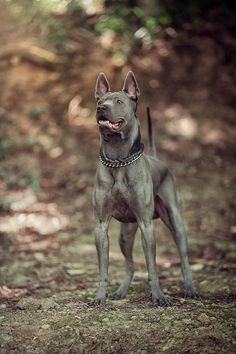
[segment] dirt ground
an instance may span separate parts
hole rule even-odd
[[[172,38],[158,40],[152,49],[142,49],[121,69],[95,41],[87,58],[78,56],[78,68],[68,65],[63,69],[53,70],[41,67],[16,55],[0,62],[2,90],[0,104],[1,134],[0,195],[0,353],[7,353],[198,353],[235,353],[235,272],[236,268],[235,169],[235,103],[236,83],[233,56],[227,56],[228,50],[235,50],[236,44],[227,32],[220,32],[216,42],[211,28],[207,28],[199,35],[181,31]],[[94,117],[93,87],[97,73],[102,70],[109,74],[115,89],[119,88],[125,73],[130,67],[135,71],[142,91],[138,113],[145,143],[146,139],[145,107],[150,104],[155,128],[158,156],[166,162],[175,176],[182,200],[182,212],[189,237],[189,253],[195,284],[201,295],[199,300],[184,299],[179,260],[172,238],[160,221],[155,221],[157,244],[157,261],[162,289],[174,304],[171,308],[154,308],[150,300],[146,269],[138,233],[134,253],[136,272],[128,297],[120,301],[108,300],[105,307],[92,308],[89,304],[94,295],[98,279],[98,268],[93,236],[94,225],[91,198],[99,148],[99,139]],[[118,246],[119,225],[114,220],[110,227],[110,294],[119,286],[124,270],[124,261]]]

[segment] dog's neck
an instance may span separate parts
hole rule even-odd
[[[138,120],[131,127],[130,129],[126,130],[126,132],[120,132],[110,135],[109,139],[104,137],[101,133],[101,145],[100,152],[102,156],[108,159],[113,160],[124,160],[129,157],[135,154],[143,149],[143,144],[141,138],[140,130]]]

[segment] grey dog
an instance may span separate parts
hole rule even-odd
[[[141,140],[139,120],[136,115],[137,101],[140,91],[134,74],[130,70],[125,79],[123,89],[118,92],[111,92],[109,83],[104,73],[100,73],[97,79],[95,94],[97,101],[96,117],[101,137],[100,160],[97,171],[93,199],[96,223],[95,230],[95,240],[98,257],[100,281],[96,296],[92,303],[95,307],[106,302],[108,287],[108,270],[109,252],[108,229],[109,223],[112,217],[121,222],[121,226],[119,243],[126,262],[126,269],[123,281],[117,291],[112,295],[112,299],[120,299],[126,297],[134,272],[133,258],[132,253],[135,234],[139,226],[141,231],[142,241],[148,272],[148,278],[151,289],[152,302],[156,306],[168,306],[172,303],[165,297],[161,289],[156,269],[156,246],[152,220],[159,217],[167,226],[171,232],[178,249],[181,260],[181,266],[185,287],[185,296],[193,298],[199,297],[192,284],[192,275],[188,259],[186,234],[180,213],[178,200],[173,177],[163,162],[156,158],[155,147],[151,137],[149,153],[146,155],[143,151],[143,144]],[[151,136],[151,125],[149,119],[149,131]]]

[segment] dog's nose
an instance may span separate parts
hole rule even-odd
[[[104,113],[106,111],[108,107],[105,105],[100,105],[97,109],[98,112]]]

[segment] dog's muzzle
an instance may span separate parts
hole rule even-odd
[[[121,129],[121,128],[124,124],[124,119],[118,119],[117,121],[113,122],[109,120],[104,117],[101,117],[96,120],[101,128],[108,128],[112,130],[117,131]]]

